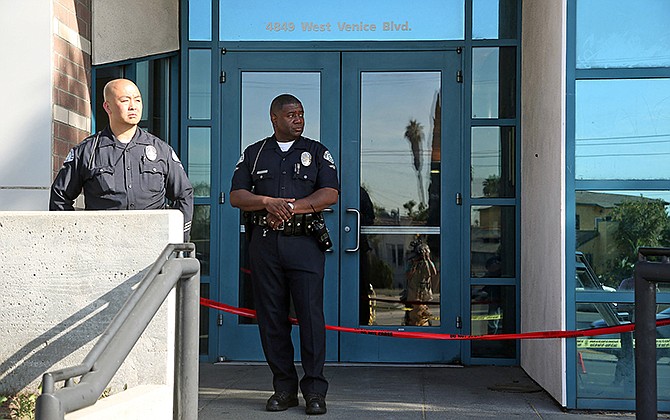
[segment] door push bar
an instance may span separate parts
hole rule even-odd
[[[346,211],[347,213],[352,212],[356,214],[357,220],[356,240],[356,244],[354,248],[346,249],[345,248],[345,252],[358,252],[360,248],[360,240],[361,228],[360,224],[361,220],[361,214],[359,210],[355,208],[347,208]]]

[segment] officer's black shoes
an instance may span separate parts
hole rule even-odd
[[[304,396],[306,403],[306,414],[311,415],[315,415],[324,414],[327,412],[325,398],[322,394],[311,393]]]
[[[298,400],[297,393],[291,393],[287,391],[281,391],[273,394],[268,400],[266,404],[266,411],[284,411],[291,407],[294,407],[298,405]]]

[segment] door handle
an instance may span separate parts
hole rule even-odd
[[[360,224],[361,218],[361,214],[359,210],[354,208],[349,208],[345,210],[347,211],[345,212],[353,212],[356,214],[357,218],[356,242],[356,244],[354,248],[349,249],[345,249],[345,252],[355,252],[359,251],[360,247],[360,238],[361,228]]]

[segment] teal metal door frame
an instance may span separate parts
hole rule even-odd
[[[463,211],[455,202],[456,195],[462,191],[462,130],[461,126],[462,84],[457,82],[457,72],[461,67],[462,55],[452,48],[433,51],[364,52],[244,51],[228,51],[221,56],[222,77],[226,80],[221,86],[221,120],[220,167],[223,174],[222,189],[226,195],[233,169],[241,153],[242,76],[244,72],[318,72],[320,76],[320,140],[329,148],[338,167],[342,189],[339,203],[325,216],[335,246],[326,259],[324,309],[327,325],[359,327],[357,306],[351,302],[358,302],[359,261],[357,253],[344,251],[353,249],[357,240],[355,214],[345,209],[360,209],[360,79],[361,71],[440,71],[442,107],[441,115],[442,125],[440,183],[441,187],[440,244],[443,263],[441,279],[442,297],[439,327],[361,327],[366,328],[451,333],[459,333],[456,324],[461,314],[463,244],[461,238]],[[327,360],[345,362],[418,362],[450,363],[461,361],[461,345],[454,341],[412,340],[328,331]],[[239,211],[226,203],[219,207],[219,292],[218,301],[233,306],[240,306],[239,278],[241,241]],[[236,315],[223,313],[217,353],[222,360],[264,360],[256,325],[240,323]],[[306,125],[310,124],[310,110],[306,109]],[[294,344],[299,336],[294,329]],[[298,360],[300,347],[295,345]],[[272,134],[269,121],[267,135]]]
[[[359,247],[356,232],[360,232],[355,211],[361,209],[359,189],[361,185],[359,169],[361,165],[361,80],[363,72],[440,72],[442,110],[440,189],[441,210],[439,227],[442,268],[441,273],[441,296],[440,325],[436,327],[398,326],[359,326],[364,329],[442,333],[459,333],[462,276],[460,272],[463,256],[461,234],[463,215],[462,207],[455,200],[461,189],[463,168],[461,123],[462,85],[457,79],[457,73],[461,68],[461,54],[454,49],[437,51],[357,52],[344,52],[342,62],[342,161],[348,166],[341,171],[347,175],[341,178],[342,190],[340,201],[342,222],[340,226],[341,254],[340,323],[346,327],[359,327],[358,311],[349,309],[361,300],[358,286],[359,270],[359,252],[349,252]],[[461,361],[461,345],[454,341],[401,339],[369,334],[340,334],[340,362],[381,362],[452,363]],[[399,230],[404,233],[411,231],[412,227],[402,226]],[[403,141],[401,132],[398,139]]]
[[[221,129],[222,135],[220,164],[228,178],[224,178],[223,190],[227,192],[235,165],[241,153],[242,95],[242,73],[320,73],[320,127],[319,140],[328,147],[338,167],[340,162],[339,139],[340,84],[339,79],[340,54],[335,52],[323,53],[295,52],[226,52],[221,58],[222,77],[225,81],[221,86]],[[240,212],[226,203],[220,207],[221,222],[220,227],[220,291],[219,300],[227,305],[240,306],[239,274],[244,267],[240,267],[240,253],[243,237],[240,233]],[[225,360],[264,360],[256,324],[241,324],[236,315],[223,313],[218,349],[219,358]],[[337,305],[327,304],[338,301],[339,256],[337,250],[339,239],[336,232],[331,232],[335,252],[328,252],[326,260],[326,275],[324,280],[325,320],[328,325],[338,325]],[[338,335],[334,332],[327,332],[327,361],[337,361]],[[333,206],[332,211],[326,214],[327,225],[334,226],[339,215],[339,206]],[[267,130],[263,135],[267,136],[273,134],[269,119],[269,101],[261,112],[267,112]],[[306,109],[306,127],[311,123],[309,114],[315,110]],[[298,342],[297,325],[293,330],[294,345]],[[295,345],[297,359],[299,359],[299,346]]]

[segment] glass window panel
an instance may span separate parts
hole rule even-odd
[[[515,206],[471,206],[471,277],[515,277],[515,237],[516,233],[515,222]]]
[[[575,179],[670,179],[670,173],[667,169],[670,156],[670,79],[658,79],[580,80],[576,82],[575,139]]]
[[[579,222],[576,231],[577,264],[577,288],[590,289],[600,289],[606,291],[628,291],[632,289],[631,278],[634,273],[634,264],[637,259],[637,248],[641,246],[670,247],[670,191],[575,191],[575,207]],[[670,283],[659,283],[659,291],[670,292]]]
[[[414,3],[409,8],[406,0],[363,1],[355,0],[340,0],[336,2],[313,2],[305,7],[286,7],[282,2],[270,2],[262,0],[248,0],[244,1],[220,0],[220,41],[306,41],[403,40],[464,40],[465,0],[426,0]]]
[[[196,256],[200,262],[201,266],[201,276],[208,276],[210,273],[210,230],[211,222],[209,205],[195,205],[194,210],[190,241],[196,245]]]
[[[207,49],[202,50],[189,50],[188,101],[188,115],[190,119],[209,119],[211,115],[211,52]]]
[[[189,30],[189,41],[210,41],[212,38],[212,0],[189,0],[188,4],[189,22],[188,20]]]
[[[249,145],[269,136],[273,131],[269,115],[269,108],[272,100],[277,96],[284,93],[289,93],[295,96],[302,102],[305,113],[305,121],[304,136],[318,141],[320,137],[320,115],[321,105],[320,72],[242,72],[242,123],[241,146],[242,150]]]
[[[361,239],[359,323],[365,325],[400,326],[404,325],[419,326],[440,326],[440,260],[439,235],[422,235],[418,238],[413,234],[362,234]]]
[[[577,398],[586,398],[635,399],[634,346],[633,332],[620,333],[579,338],[576,339],[577,361],[576,371],[577,375]],[[634,312],[634,304],[615,303],[579,303],[576,308],[576,318],[578,329],[619,325],[631,322],[631,316]],[[670,377],[670,326],[657,327],[657,348],[658,400],[670,400],[670,381],[660,379]],[[657,307],[657,319],[670,319],[670,305],[664,304]]]
[[[208,127],[188,127],[188,175],[194,190],[195,197],[206,197],[210,196],[210,181],[211,161],[211,129]]]
[[[516,96],[516,60],[514,47],[488,47],[484,48],[473,48],[472,69],[472,118],[515,118]]]
[[[471,133],[471,194],[472,198],[491,197],[500,197],[513,198],[515,194],[515,127],[472,127]]]
[[[143,102],[143,106],[140,124],[139,125],[144,128],[148,128],[147,115],[150,108],[149,103],[151,96],[149,90],[149,61],[144,61],[136,62],[136,80],[135,82],[142,96]]]
[[[167,141],[170,135],[169,127],[170,107],[170,59],[164,58],[150,61],[150,74],[152,90],[151,105],[151,114],[149,117],[149,122],[150,132]]]
[[[471,289],[471,335],[511,334],[516,332],[516,299],[515,286],[487,285],[473,285]],[[501,358],[516,358],[516,340],[510,340],[490,341],[486,340],[471,340],[471,357]]]
[[[577,68],[588,68],[670,67],[670,26],[668,22],[670,15],[670,3],[666,0],[640,0],[633,2],[626,0],[577,0],[576,44]]]
[[[143,101],[142,115],[139,126],[162,139],[168,142],[169,136],[169,97],[170,93],[169,86],[169,59],[159,59],[157,60],[149,60],[136,63],[136,83],[141,93]]]
[[[209,335],[209,317],[210,309],[204,305],[200,305],[200,314],[199,335],[200,339],[199,342],[199,355],[208,355]],[[200,288],[200,296],[203,298],[209,299],[209,283],[201,283]]]
[[[439,226],[440,205],[439,200],[440,163],[441,115],[440,93],[441,85],[440,72],[364,72],[361,77],[361,188],[365,190],[372,201],[375,214],[374,224],[390,226],[405,225],[424,225]]]
[[[517,17],[517,4],[516,0],[473,0],[473,39],[503,39],[508,38],[512,39],[516,38]]]

